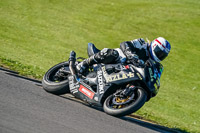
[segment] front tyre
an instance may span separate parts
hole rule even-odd
[[[69,67],[69,62],[64,62],[60,63],[54,66],[47,71],[44,76],[42,82],[43,89],[48,92],[53,94],[60,95],[71,92],[69,90],[68,74],[69,76],[70,72]]]
[[[119,117],[127,115],[137,111],[138,110],[143,106],[147,99],[147,95],[145,91],[141,88],[136,88],[138,89],[134,90],[133,96],[129,97],[128,97],[125,99],[120,98],[114,95],[112,95],[108,96],[106,100],[104,101],[103,108],[106,113],[113,116]],[[131,98],[133,99],[130,99]]]

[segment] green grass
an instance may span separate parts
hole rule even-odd
[[[200,0],[139,0],[83,0],[85,1],[77,0],[0,0],[0,62],[1,66],[9,66],[11,69],[19,71],[22,75],[28,75],[37,78],[41,78],[44,73],[52,66],[62,61],[68,60],[70,50],[75,50],[78,56],[87,56],[86,51],[88,41],[95,43],[97,47],[101,49],[105,47],[114,48],[119,47],[120,42],[137,38],[144,38],[148,37],[151,41],[158,36],[162,36],[169,40],[172,45],[172,49],[170,55],[163,63],[165,69],[161,79],[161,87],[158,96],[152,99],[141,109],[136,113],[166,126],[188,132],[200,132],[200,96],[200,68],[200,15]]]

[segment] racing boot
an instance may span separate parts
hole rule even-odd
[[[87,59],[86,59],[78,64],[76,67],[77,71],[82,74],[90,67],[88,66],[92,66],[92,65],[97,63],[97,62],[94,57],[94,55],[92,56]]]

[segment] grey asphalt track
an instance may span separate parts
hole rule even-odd
[[[30,80],[18,77],[15,73],[10,72],[6,71],[0,69],[0,133],[154,133],[161,132],[165,133],[172,132],[171,130],[165,130],[162,128],[156,127],[155,125],[140,121],[133,118],[127,117],[117,118],[110,116],[106,114],[102,111],[86,105],[81,102],[77,101],[72,98],[64,96],[58,96],[50,94],[44,91],[41,86],[40,82]]]

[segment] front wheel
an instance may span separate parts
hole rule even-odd
[[[64,62],[60,63],[54,66],[47,71],[44,76],[42,82],[43,89],[48,92],[54,94],[59,95],[64,94],[70,92],[69,90],[69,86],[68,77],[70,74],[69,66],[69,62]]]
[[[107,98],[104,102],[103,108],[106,113],[110,115],[112,115],[118,117],[124,116],[132,113],[135,112],[141,108],[144,104],[146,102],[147,96],[146,92],[141,88],[137,88],[132,95],[125,98],[118,97],[118,96],[113,94],[107,97]]]

